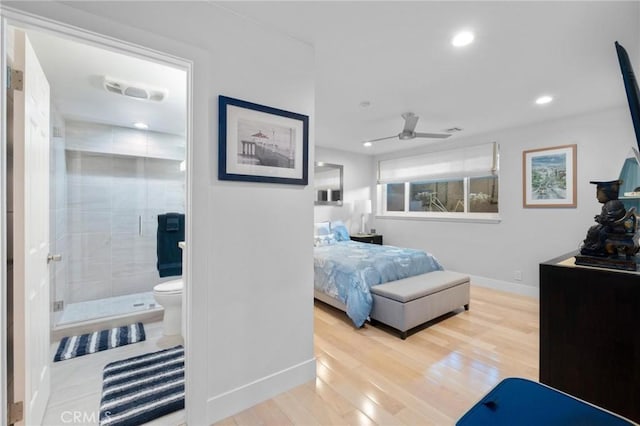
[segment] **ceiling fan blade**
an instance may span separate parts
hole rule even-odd
[[[391,136],[382,138],[374,139],[366,141],[367,142],[375,142],[385,140],[391,139],[398,138],[399,135],[393,135],[395,136]]]
[[[451,134],[445,133],[422,133],[416,132],[414,137],[425,138],[442,139],[447,138],[451,136]]]
[[[408,132],[408,133],[412,133],[414,131],[418,121],[419,117],[412,113],[406,113],[402,114],[402,116],[405,120],[405,124],[403,129],[403,133]]]

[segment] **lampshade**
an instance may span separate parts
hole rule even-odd
[[[372,204],[371,200],[356,200],[355,203],[355,207],[357,211],[363,214],[368,214],[372,213]]]

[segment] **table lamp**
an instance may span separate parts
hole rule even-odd
[[[360,210],[361,216],[361,227],[360,231],[361,235],[366,233],[365,228],[365,215],[372,213],[372,205],[371,200],[357,200],[356,203],[356,207],[359,212]]]

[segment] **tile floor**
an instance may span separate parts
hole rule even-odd
[[[147,339],[141,342],[59,362],[52,363],[51,376],[51,394],[42,425],[46,426],[79,425],[98,425],[102,382],[102,370],[108,363],[119,360],[167,348],[184,343],[181,336],[166,337],[162,335],[162,322],[155,322],[144,325]],[[146,424],[150,426],[177,426],[185,423],[184,409],[162,417]],[[52,360],[59,342],[53,342],[51,349]]]

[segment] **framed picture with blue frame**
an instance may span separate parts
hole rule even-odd
[[[219,100],[219,161],[218,178],[222,180],[275,183],[301,185],[308,185],[308,116],[220,95]]]

